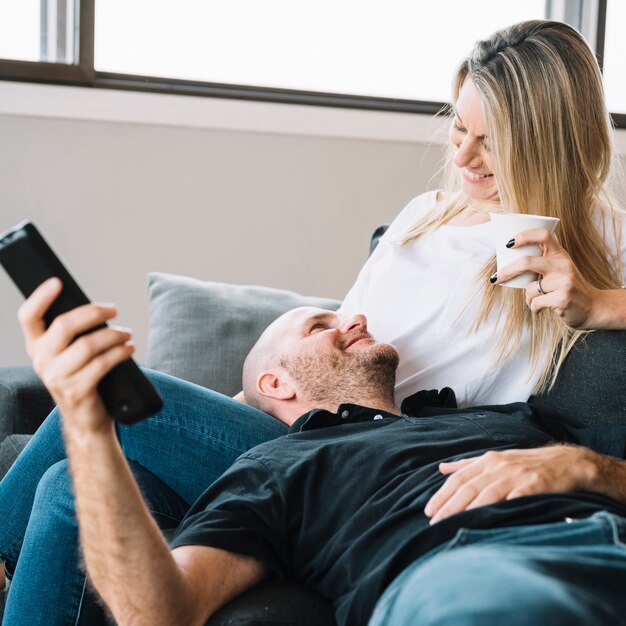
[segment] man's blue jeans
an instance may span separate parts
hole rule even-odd
[[[54,410],[37,432],[0,484],[0,559],[6,561],[7,574],[12,577],[3,623],[12,626],[102,624],[103,613],[89,592],[81,565],[73,497],[58,411]],[[239,455],[258,444],[285,434],[286,426],[264,413],[225,396],[163,374],[148,372],[165,399],[164,410],[147,420],[130,427],[118,426],[118,436],[151,511],[163,528],[175,528],[189,507],[215,479],[229,467]]]
[[[454,539],[416,561],[402,572],[389,586],[379,600],[369,626],[565,626],[618,626],[626,623],[626,518],[600,512],[588,518],[543,525],[485,530],[461,530]]]

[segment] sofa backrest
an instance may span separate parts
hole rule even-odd
[[[532,397],[529,402],[542,410],[558,416],[574,426],[609,424],[626,424],[626,331],[595,331],[587,334],[580,339],[565,359],[553,388],[539,396]]]

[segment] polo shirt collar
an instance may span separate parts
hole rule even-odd
[[[398,418],[398,416],[388,412],[352,404],[340,404],[336,413],[321,409],[315,409],[301,416],[289,429],[289,434],[320,428],[335,426],[342,424],[369,421],[378,416]],[[402,402],[401,411],[403,415],[419,416],[424,413],[428,413],[427,409],[438,409],[440,414],[441,409],[456,409],[457,405],[454,391],[447,386],[440,390],[426,390],[420,391],[408,397]]]
[[[347,403],[339,405],[337,412],[332,412],[322,409],[315,409],[301,416],[289,429],[289,434],[307,431],[322,428],[336,426],[348,423],[354,423],[370,421],[374,418],[380,416],[380,418],[397,418],[400,416],[381,410]]]

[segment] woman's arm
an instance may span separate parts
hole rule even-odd
[[[589,318],[587,328],[592,329],[626,329],[626,288],[622,287],[621,289],[609,290],[598,290],[594,298],[594,303]]]
[[[558,242],[555,236],[543,229],[523,231],[516,236],[512,247],[518,248],[530,244],[539,245],[543,251],[543,257],[524,257],[508,265],[498,272],[496,284],[504,282],[522,273],[530,271],[541,275],[541,282],[534,281],[526,287],[526,301],[533,312],[548,308],[556,312],[571,327],[577,329],[626,329],[626,289],[599,289],[591,285],[579,271],[566,251]]]

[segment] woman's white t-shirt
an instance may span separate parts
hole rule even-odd
[[[482,404],[501,404],[526,400],[539,380],[540,368],[531,368],[529,333],[523,332],[519,351],[499,364],[493,333],[498,320],[495,313],[478,328],[474,328],[483,291],[477,277],[482,267],[495,254],[491,222],[469,227],[442,226],[427,235],[403,245],[401,240],[416,222],[436,207],[437,191],[424,194],[412,200],[393,222],[364,266],[339,310],[341,314],[364,313],[367,318],[369,331],[377,340],[394,345],[400,354],[395,390],[396,402],[420,390],[453,387],[460,407]],[[626,247],[622,256],[626,259]]]

